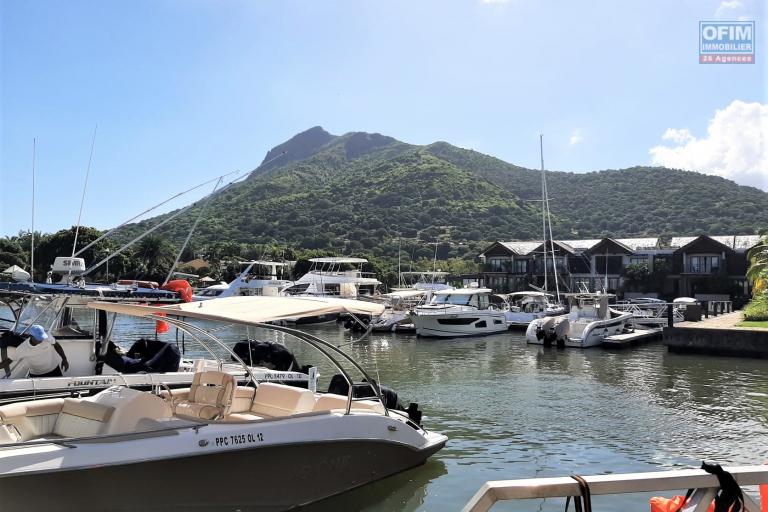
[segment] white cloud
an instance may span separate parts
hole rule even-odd
[[[747,15],[756,12],[752,0],[723,0],[719,5],[714,15],[714,18],[720,20],[730,20],[739,19],[737,20],[755,19],[755,16],[749,16]]]
[[[721,176],[745,185],[751,185],[768,191],[768,104],[754,102],[750,104],[736,99],[724,109],[716,111],[709,123],[706,136],[698,139],[686,128],[681,129],[669,128],[662,134],[662,139],[672,144],[655,146],[649,150],[653,164],[696,171]]]
[[[569,142],[570,146],[574,146],[582,142],[584,138],[580,130],[579,131],[578,129],[573,131],[570,137]]]

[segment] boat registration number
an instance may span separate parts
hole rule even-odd
[[[215,446],[231,446],[258,443],[265,441],[262,433],[248,433],[246,434],[235,434],[227,436],[215,437]]]

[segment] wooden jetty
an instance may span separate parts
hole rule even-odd
[[[646,342],[661,339],[662,335],[662,329],[635,329],[633,332],[614,335],[605,337],[602,343],[603,348],[610,348],[619,349],[624,348],[638,344],[642,342]]]

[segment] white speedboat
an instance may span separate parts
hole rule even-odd
[[[370,386],[375,394],[373,399],[353,399],[354,382],[361,377],[374,382],[348,354],[319,338],[288,328],[263,324],[286,316],[294,317],[350,306],[349,301],[330,303],[303,298],[235,297],[169,307],[159,307],[92,302],[92,309],[129,315],[151,321],[164,320],[183,330],[213,353],[223,351],[235,356],[211,331],[192,324],[190,320],[231,323],[281,331],[325,355],[347,383],[348,396],[272,383],[261,383],[252,375],[253,386],[238,386],[232,375],[216,370],[197,373],[188,390],[144,392],[117,385],[88,398],[54,398],[0,406],[0,493],[4,510],[44,511],[65,507],[80,511],[113,510],[181,510],[217,508],[274,511],[302,506],[419,465],[445,445],[447,437],[421,428],[417,409],[406,413],[387,408],[377,385]],[[115,492],[116,482],[130,492]]]
[[[554,344],[558,346],[584,348],[600,345],[605,337],[624,332],[627,325],[632,319],[631,313],[617,311],[609,307],[609,299],[613,295],[605,294],[582,293],[569,295],[570,312],[565,315],[547,317],[534,320],[530,323],[526,331],[526,342],[533,344],[550,345]]]
[[[268,261],[248,261],[239,263],[246,266],[242,272],[232,282],[213,285],[199,290],[192,297],[196,301],[242,295],[254,295],[277,296],[281,288],[290,283],[290,281],[278,278],[278,269],[284,267],[284,263]]]
[[[0,403],[19,400],[29,396],[89,394],[120,384],[142,389],[149,389],[161,379],[169,388],[189,386],[196,371],[207,368],[219,368],[243,382],[246,376],[239,364],[220,364],[210,358],[190,357],[186,353],[185,335],[181,331],[175,340],[156,339],[155,326],[149,326],[141,336],[133,335],[127,340],[133,343],[128,351],[120,348],[123,335],[115,330],[115,317],[87,307],[88,297],[58,295],[54,296],[32,295],[24,297],[24,304],[11,309],[16,317],[14,327],[0,334],[0,360],[10,358],[14,362],[7,371],[0,371]],[[15,348],[22,342],[26,329],[33,323],[41,324],[61,345],[67,356],[69,367],[60,377],[31,377],[23,359],[14,361]],[[250,371],[260,380],[308,382],[308,374],[283,368],[265,367],[254,361]],[[351,310],[359,314],[378,313],[383,308],[379,305],[355,301],[356,308],[329,305],[320,313],[330,315]],[[319,300],[329,304],[332,299],[316,299],[310,305],[315,308]],[[231,299],[216,299],[217,303]],[[202,303],[188,303],[198,306]]]
[[[435,291],[429,303],[413,309],[411,316],[417,335],[428,337],[448,337],[475,336],[503,332],[507,330],[506,318],[504,312],[497,309],[492,309],[489,298],[493,290],[486,288],[469,287],[465,288]]]
[[[281,295],[296,296],[316,296],[355,299],[361,296],[371,296],[375,294],[377,287],[381,284],[373,274],[362,272],[362,265],[369,262],[363,258],[337,257],[310,258],[311,265],[310,270],[298,280],[289,283],[281,289]]]
[[[553,295],[545,292],[529,291],[500,295],[504,298],[507,305],[505,312],[506,321],[509,326],[518,327],[527,327],[530,322],[543,317],[561,315],[565,313],[564,306],[553,301]]]

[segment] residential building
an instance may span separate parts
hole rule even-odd
[[[499,293],[530,290],[532,286],[543,287],[546,279],[547,289],[554,292],[556,282],[561,291],[592,291],[603,290],[628,296],[645,295],[664,297],[718,295],[727,295],[733,299],[749,296],[749,286],[746,279],[747,251],[760,241],[757,235],[701,236],[694,237],[676,237],[664,239],[658,237],[585,239],[580,240],[528,241],[495,242],[479,255],[480,265],[479,280]],[[546,272],[544,266],[546,248]]]

